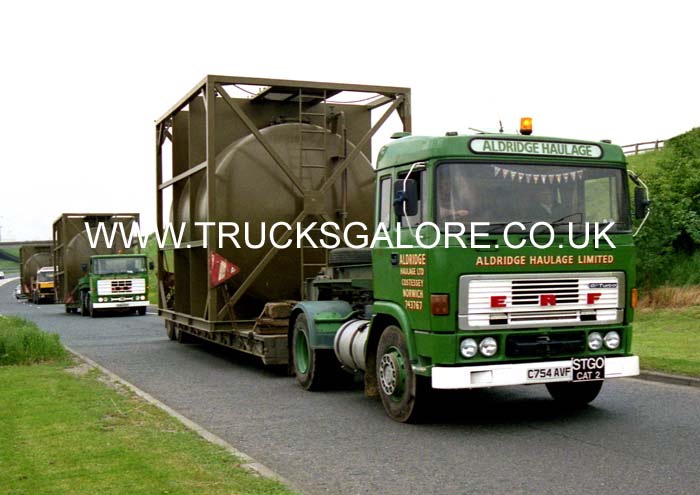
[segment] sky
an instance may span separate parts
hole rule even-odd
[[[411,87],[413,134],[442,135],[447,131],[470,132],[469,128],[495,130],[501,120],[506,130],[516,130],[521,116],[532,116],[535,134],[593,140],[608,139],[621,145],[673,137],[700,125],[700,76],[697,29],[700,7],[692,2],[536,1],[368,1],[220,2],[201,0],[194,2],[160,1],[83,2],[67,1],[4,2],[0,8],[0,88],[4,97],[0,112],[0,235],[2,241],[50,239],[52,222],[63,212],[140,212],[144,231],[155,229],[154,122],[207,74]],[[387,135],[374,139],[375,154]]]

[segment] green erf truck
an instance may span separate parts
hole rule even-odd
[[[135,312],[145,316],[148,304],[148,280],[149,264],[146,256],[132,251],[131,246],[125,247],[124,238],[118,233],[120,223],[129,237],[133,223],[138,224],[139,215],[134,213],[67,213],[60,216],[53,224],[53,260],[56,283],[56,300],[64,303],[66,313],[80,313],[84,316],[94,317],[106,311]]]
[[[185,246],[170,246],[160,251],[161,314],[169,337],[184,343],[193,336],[261,357],[268,364],[288,363],[301,387],[312,391],[345,381],[348,372],[363,379],[366,396],[379,396],[389,417],[400,422],[415,421],[430,407],[432,390],[545,384],[553,399],[573,407],[587,404],[597,396],[605,380],[639,374],[638,358],[631,353],[633,317],[637,299],[630,180],[635,181],[634,214],[642,220],[648,212],[646,188],[634,174],[628,175],[623,150],[611,143],[533,136],[529,118],[518,132],[411,136],[410,89],[401,88],[208,76],[156,123],[158,218],[162,219],[168,205],[163,191],[172,187],[171,217],[182,222],[287,224],[279,230],[269,229],[270,247],[207,243],[193,227],[185,231]],[[404,127],[379,152],[375,168],[369,164],[371,136],[394,114]],[[170,267],[164,263],[167,249],[174,253]],[[371,120],[369,113],[383,107],[383,113]],[[166,147],[173,162],[165,167]],[[296,233],[298,243],[286,244]]]

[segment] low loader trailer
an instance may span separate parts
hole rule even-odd
[[[165,190],[171,190],[170,218],[186,225],[181,243],[159,251],[160,312],[170,338],[183,342],[194,336],[259,356],[268,364],[288,364],[303,388],[316,391],[343,381],[351,374],[362,377],[366,396],[379,396],[388,415],[398,422],[414,421],[429,409],[431,390],[544,384],[554,399],[570,406],[586,405],[597,396],[605,380],[639,374],[639,361],[632,353],[632,323],[637,300],[633,215],[643,224],[649,203],[645,185],[628,170],[621,148],[610,143],[532,135],[531,119],[523,119],[519,132],[411,136],[410,89],[400,88],[208,76],[156,123],[158,222],[162,230],[168,217]],[[193,222],[239,224],[284,222],[274,244],[263,249],[208,243]],[[370,138],[395,111],[403,128],[379,152],[374,170],[370,165]],[[365,222],[371,243],[337,234]],[[299,230],[304,232],[300,243],[282,247]],[[384,109],[372,126],[371,110]],[[348,98],[352,92],[363,92],[363,98]],[[174,252],[169,266],[166,251]],[[629,187],[635,187],[631,205]]]

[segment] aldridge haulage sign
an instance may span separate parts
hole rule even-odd
[[[477,138],[470,141],[470,147],[473,152],[478,153],[493,153],[512,154],[535,155],[560,156],[586,158],[599,158],[603,155],[601,147],[594,144],[589,144],[543,141],[526,141],[499,139],[487,139]]]

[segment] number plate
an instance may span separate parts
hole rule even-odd
[[[126,307],[130,305],[127,303],[118,303],[117,302],[116,307]]]
[[[543,383],[551,381],[563,381],[563,379],[571,379],[572,370],[571,366],[567,366],[547,367],[544,366],[540,367],[527,369],[527,383]]]
[[[572,358],[572,381],[575,382],[589,381],[604,380],[605,376],[605,357],[593,357],[589,358]]]

